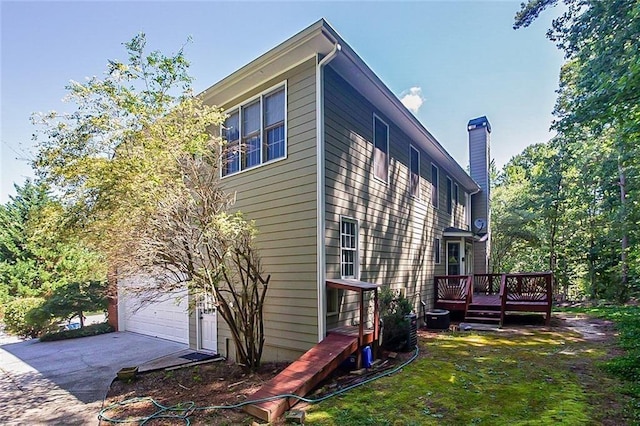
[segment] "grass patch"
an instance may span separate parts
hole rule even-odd
[[[77,329],[67,330],[45,334],[40,337],[40,341],[44,342],[71,339],[92,336],[113,332],[115,331],[113,327],[107,323],[101,323],[97,324],[93,324]]]
[[[607,356],[605,345],[584,341],[578,333],[567,332],[530,331],[525,334],[488,334],[444,333],[420,339],[420,357],[399,374],[382,379],[338,397],[310,407],[307,412],[307,425],[429,425],[444,424],[467,425],[520,425],[561,424],[574,425],[607,424],[607,420],[621,415],[615,406],[601,405],[620,397],[616,380],[600,372],[595,364]]]

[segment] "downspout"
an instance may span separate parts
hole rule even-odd
[[[317,212],[317,284],[318,342],[324,339],[326,332],[326,315],[325,311],[326,303],[326,257],[325,234],[325,219],[326,215],[325,196],[325,183],[324,116],[323,67],[333,59],[341,49],[340,44],[336,43],[332,51],[318,62],[316,72],[316,151],[317,169],[316,173],[317,177],[317,204],[316,208]]]

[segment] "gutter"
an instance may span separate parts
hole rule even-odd
[[[316,76],[316,149],[317,203],[316,207],[317,227],[317,298],[318,342],[322,341],[326,334],[326,316],[325,312],[326,300],[326,255],[325,236],[326,232],[325,227],[326,210],[325,201],[325,153],[324,110],[323,69],[325,65],[335,58],[342,49],[342,47],[339,43],[335,42],[333,50],[317,63]]]

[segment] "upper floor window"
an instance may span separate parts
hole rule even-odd
[[[388,182],[389,156],[389,129],[387,124],[374,114],[374,176],[384,182]]]
[[[452,180],[448,177],[447,178],[447,211],[450,215],[451,214],[453,210],[453,184]]]
[[[409,183],[409,189],[410,195],[416,198],[420,198],[420,155],[419,151],[412,146],[410,146],[410,160]]]
[[[459,185],[456,183],[454,183],[454,191],[453,198],[455,203],[458,204],[459,202]]]
[[[464,206],[465,224],[467,227],[467,229],[471,230],[471,196],[468,192],[464,192]]]
[[[227,143],[223,157],[222,172],[223,176],[229,174],[237,172],[240,170],[240,154],[239,131],[239,112],[237,111],[228,116],[223,127],[222,134]]]
[[[342,278],[358,278],[358,224],[354,219],[341,218],[341,229],[340,233],[341,239],[341,274]]]
[[[227,142],[223,153],[222,176],[226,176],[274,160],[285,157],[286,153],[285,132],[285,88],[281,87],[246,103],[230,113],[223,126],[222,135]]]
[[[439,196],[438,173],[438,167],[432,163],[431,172],[431,199],[432,205],[436,208],[438,208],[439,200]]]

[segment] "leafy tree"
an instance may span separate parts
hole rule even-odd
[[[89,280],[104,275],[103,263],[97,254],[88,250],[58,226],[61,219],[61,207],[49,195],[44,185],[34,183],[28,180],[23,186],[16,186],[16,196],[0,207],[0,302],[6,302],[14,298],[27,297],[47,297],[57,286],[73,280]]]
[[[33,320],[30,322],[43,323],[57,319],[68,320],[76,316],[80,319],[80,328],[84,327],[84,313],[91,311],[102,311],[107,310],[106,281],[95,281],[83,282],[72,282],[64,284],[56,288],[53,292],[40,307],[29,312],[26,315],[27,320]]]
[[[59,190],[72,228],[79,229],[84,241],[103,252],[118,279],[139,275],[151,277],[141,285],[128,284],[127,289],[147,302],[178,288],[188,287],[192,309],[199,301],[213,301],[233,334],[238,360],[250,370],[259,366],[264,339],[262,314],[269,276],[264,277],[255,243],[256,227],[232,209],[232,197],[223,190],[219,180],[220,156],[224,143],[215,133],[226,117],[220,109],[203,104],[200,98],[192,94],[188,65],[182,50],[170,57],[157,52],[146,53],[144,33],[125,44],[128,54],[127,62],[109,61],[105,78],[95,77],[84,83],[72,82],[68,87],[70,100],[75,103],[75,111],[69,114],[51,113],[35,117],[35,121],[43,127],[39,135],[40,147],[35,165],[40,176]]]
[[[547,36],[565,52],[567,61],[561,72],[559,94],[554,113],[558,118],[554,125],[564,143],[563,153],[570,154],[565,161],[568,172],[583,171],[587,185],[573,180],[573,184],[584,201],[591,199],[592,204],[586,205],[573,196],[571,201],[577,201],[586,207],[588,213],[583,223],[588,227],[588,260],[590,291],[592,296],[604,295],[622,300],[628,298],[631,290],[637,290],[639,277],[636,259],[640,257],[637,226],[640,211],[637,200],[639,190],[637,176],[640,169],[640,154],[637,142],[640,135],[640,2],[636,0],[563,0],[565,11],[554,20]],[[559,0],[529,0],[516,16],[515,28],[528,26],[545,9],[557,4]]]

